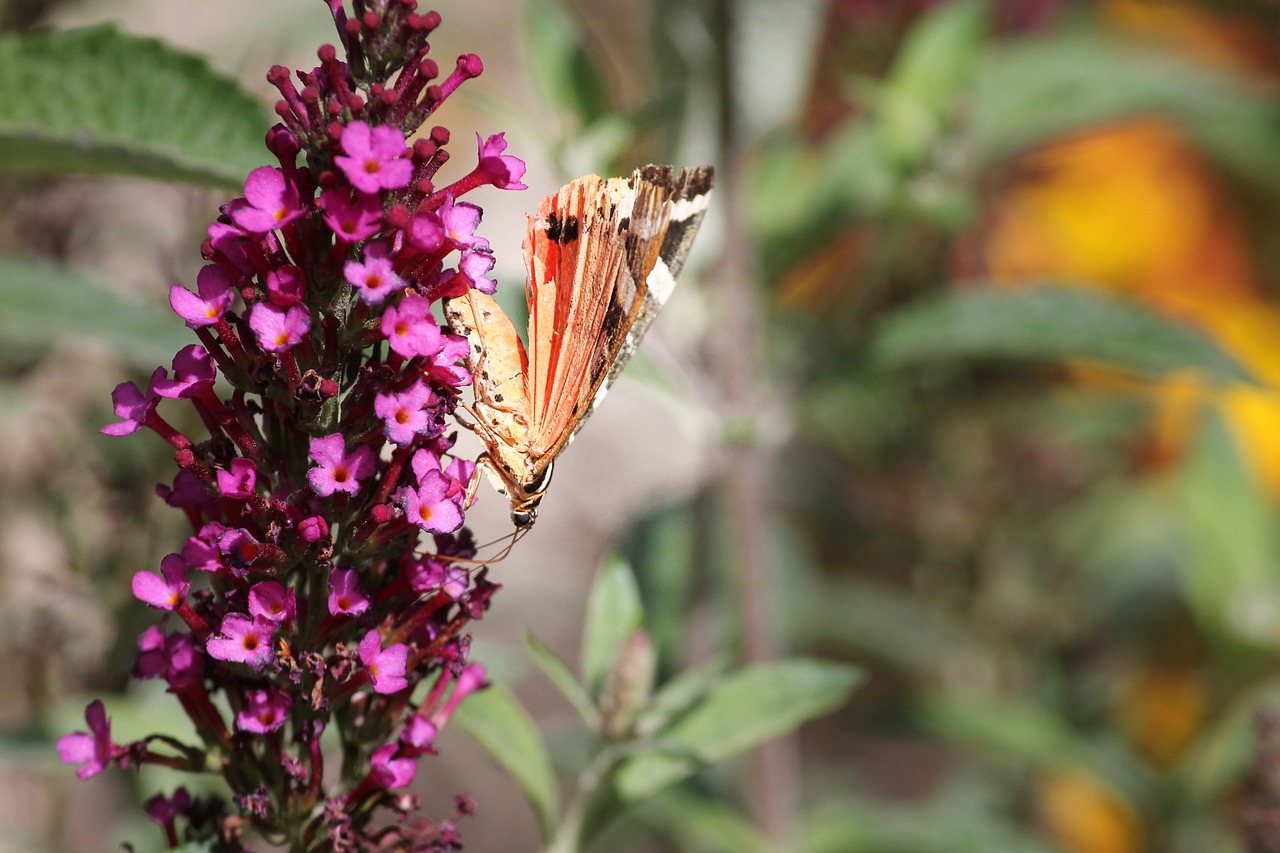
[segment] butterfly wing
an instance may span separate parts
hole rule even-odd
[[[545,348],[551,354],[545,361],[535,354],[528,381],[533,407],[531,449],[549,461],[569,442],[625,365],[670,292],[706,206],[713,176],[709,167],[681,172],[677,178],[670,167],[648,166],[625,178],[602,180],[592,175],[574,182],[545,200],[530,223],[525,249],[529,265],[530,339],[532,349]],[[555,313],[542,308],[554,304]]]
[[[491,459],[517,482],[528,477],[525,449],[528,444],[530,417],[526,378],[529,364],[526,351],[513,324],[495,299],[472,288],[464,296],[448,299],[445,307],[446,319],[452,331],[468,339],[467,367],[473,378],[474,398],[472,409],[477,421],[476,431],[485,444]]]

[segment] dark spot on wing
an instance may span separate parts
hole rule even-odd
[[[504,402],[504,397],[500,394],[496,394],[493,398],[495,402],[500,403]]]
[[[561,233],[558,240],[562,245],[566,245],[577,240],[579,236],[579,222],[577,216],[570,216],[565,219],[563,224]]]
[[[560,219],[554,214],[549,214],[547,218],[547,222],[545,230],[545,234],[548,240],[552,242],[558,242],[562,232],[562,224]]]

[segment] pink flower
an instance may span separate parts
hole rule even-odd
[[[212,325],[221,319],[234,300],[235,293],[225,272],[216,265],[210,264],[203,267],[197,275],[197,294],[177,285],[171,286],[169,298],[172,309],[192,328]]]
[[[156,382],[164,380],[167,376],[167,371],[162,366],[153,373],[145,396],[133,382],[126,382],[116,386],[112,393],[115,414],[122,420],[100,428],[100,433],[112,436],[123,436],[135,432],[143,426],[149,416],[153,413],[160,398],[153,389]]]
[[[369,601],[362,593],[357,584],[357,572],[353,570],[345,570],[333,568],[329,576],[329,587],[328,608],[331,615],[339,615],[358,616],[369,608]]]
[[[211,389],[216,378],[216,370],[209,352],[198,343],[186,346],[176,354],[172,362],[174,379],[170,380],[167,376],[156,378],[152,383],[155,393],[162,397],[170,399],[183,399],[195,397]]]
[[[490,136],[483,141],[478,133],[477,140],[479,152],[479,169],[492,184],[499,189],[520,190],[528,188],[520,180],[526,170],[526,164],[520,159],[512,155],[503,154],[507,146],[504,132]]]
[[[252,460],[241,457],[236,457],[229,461],[229,469],[219,469],[216,473],[218,487],[224,497],[243,500],[252,497],[255,493],[257,470]]]
[[[249,316],[249,325],[255,333],[259,346],[264,350],[270,352],[281,352],[286,351],[297,345],[311,329],[311,312],[303,305],[295,305],[287,309],[282,308],[269,302],[259,302],[254,305]]]
[[[171,799],[159,794],[147,800],[144,806],[144,810],[151,819],[163,827],[171,826],[174,820],[179,816],[185,814],[191,805],[190,793],[184,787],[178,787]]]
[[[475,230],[481,221],[482,213],[480,207],[467,202],[455,202],[453,195],[446,195],[445,201],[436,212],[448,238],[457,249],[470,249],[476,247],[488,248],[489,244],[486,239],[475,234]]]
[[[283,308],[289,308],[301,302],[306,295],[306,283],[305,274],[302,269],[294,265],[283,265],[269,272],[266,279],[266,285],[269,299],[273,304]]]
[[[406,150],[404,134],[392,125],[380,125],[372,128],[364,121],[356,121],[347,125],[342,134],[340,142],[346,156],[335,156],[334,163],[343,171],[351,185],[361,192],[372,194],[384,189],[398,189],[407,186],[412,178],[413,162],[403,156]]]
[[[440,217],[435,211],[422,211],[417,213],[412,217],[406,230],[409,245],[422,252],[432,254],[440,250],[444,244],[447,234]]]
[[[447,533],[458,529],[463,521],[461,506],[462,497],[455,481],[448,478],[441,472],[438,457],[426,449],[421,449],[414,456],[412,466],[418,481],[418,488],[406,487],[401,491],[401,501],[408,520],[430,533]]]
[[[297,529],[304,542],[315,543],[329,536],[329,526],[325,518],[321,516],[311,516],[300,521]]]
[[[224,617],[218,636],[212,637],[206,642],[206,650],[210,656],[218,660],[243,663],[257,670],[261,670],[275,658],[272,643],[276,627],[274,623],[261,617],[251,618],[247,615],[233,612]]]
[[[458,388],[472,384],[472,375],[465,362],[469,352],[469,344],[465,337],[445,333],[440,351],[423,368],[424,375],[443,384]]]
[[[290,182],[278,168],[263,166],[250,173],[245,185],[245,196],[242,203],[229,206],[230,218],[235,225],[250,234],[266,234],[290,222],[300,216],[303,212],[297,187]]]
[[[100,773],[118,753],[118,748],[112,743],[110,735],[110,720],[106,717],[104,706],[100,700],[95,700],[86,707],[85,718],[91,733],[76,732],[61,736],[56,745],[61,760],[67,764],[80,763],[81,767],[77,771],[78,778],[86,780]]]
[[[376,458],[369,447],[360,445],[348,455],[345,449],[345,439],[342,433],[334,433],[323,437],[310,439],[309,456],[319,464],[308,471],[308,480],[313,490],[320,496],[330,496],[336,491],[354,495],[359,489],[359,482],[374,473],[376,468]]]
[[[375,691],[380,694],[392,694],[404,689],[408,683],[405,677],[408,652],[408,646],[402,643],[397,643],[385,649],[381,648],[381,638],[377,629],[371,629],[364,637],[358,647],[358,654],[366,668]]]
[[[324,211],[323,220],[337,236],[349,243],[356,243],[377,233],[381,225],[384,211],[381,204],[376,196],[358,194],[353,203],[349,189],[335,187],[322,192],[320,202]]]
[[[276,624],[282,624],[291,621],[296,613],[296,589],[291,587],[287,592],[280,583],[273,581],[266,581],[253,584],[248,595],[248,611],[251,616],[260,617]]]
[[[411,296],[386,309],[381,319],[381,330],[393,351],[406,358],[421,356],[429,358],[438,354],[443,344],[441,332],[428,300],[417,296]]]
[[[292,700],[289,695],[274,688],[259,690],[251,690],[246,693],[247,704],[236,716],[236,726],[238,730],[262,734],[277,730],[283,726],[292,707]]]
[[[373,242],[365,246],[362,261],[348,261],[344,268],[344,277],[357,291],[361,300],[368,304],[379,304],[390,294],[406,286],[405,281],[395,273],[388,245],[383,242]]]
[[[431,750],[432,743],[437,736],[439,731],[436,726],[420,714],[414,714],[403,728],[399,739],[402,745],[419,754]]]
[[[496,282],[486,277],[495,265],[495,258],[489,251],[477,249],[463,254],[459,263],[459,270],[471,283],[478,291],[491,295],[495,293],[497,289]]]
[[[180,690],[199,683],[203,675],[203,655],[191,634],[182,632],[166,636],[157,625],[144,630],[138,641],[139,654],[136,660],[133,672],[140,679],[163,677],[174,690]]]
[[[423,381],[419,380],[400,393],[377,394],[374,403],[375,414],[384,420],[384,429],[387,439],[398,445],[407,446],[420,434],[429,431],[432,425],[432,413],[430,409],[435,395]]]
[[[390,743],[377,748],[371,758],[371,773],[379,783],[388,788],[401,788],[410,784],[413,780],[416,768],[416,760],[411,757],[397,757],[399,746],[395,743]]]
[[[184,601],[190,587],[186,580],[188,566],[185,560],[179,554],[170,554],[162,559],[160,575],[146,571],[138,571],[132,578],[132,590],[136,598],[145,603],[162,610],[173,611]]]

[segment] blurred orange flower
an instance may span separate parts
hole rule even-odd
[[[1188,441],[1203,407],[1213,405],[1223,415],[1245,457],[1276,499],[1280,499],[1280,350],[1280,308],[1264,300],[1254,279],[1244,233],[1232,202],[1198,152],[1169,124],[1153,119],[1111,125],[1044,148],[1025,157],[1013,186],[995,202],[992,225],[985,239],[986,264],[994,279],[1010,282],[1050,279],[1117,291],[1197,324],[1261,380],[1262,387],[1242,385],[1214,388],[1190,374],[1130,387],[1152,397],[1157,405],[1154,442],[1158,458],[1173,454]]]
[[[1036,798],[1041,820],[1052,837],[1066,853],[1137,853],[1145,849],[1145,830],[1131,805],[1102,780],[1081,770],[1072,768],[1045,775],[1037,783]]]

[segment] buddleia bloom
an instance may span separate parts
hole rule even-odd
[[[123,382],[112,395],[118,420],[102,429],[114,437],[149,429],[168,443],[178,470],[157,493],[186,516],[191,531],[157,567],[137,567],[131,590],[159,619],[139,638],[135,676],[163,679],[192,722],[197,737],[189,744],[158,734],[130,744],[114,744],[103,703],[89,705],[89,731],[64,736],[58,751],[85,779],[113,765],[154,763],[195,772],[219,772],[231,790],[230,799],[157,794],[146,807],[170,839],[217,840],[222,849],[249,849],[237,827],[250,826],[269,839],[290,839],[294,850],[426,849],[377,812],[388,808],[402,815],[415,804],[402,790],[463,696],[484,686],[483,669],[468,660],[467,624],[483,615],[497,586],[467,568],[475,552],[465,525],[466,492],[475,465],[454,455],[450,417],[469,376],[466,342],[438,326],[434,303],[474,286],[492,292],[493,250],[481,234],[482,207],[461,197],[482,189],[523,189],[524,165],[499,132],[480,133],[471,166],[449,163],[449,130],[426,123],[460,85],[484,70],[479,58],[467,53],[443,73],[428,53],[439,15],[418,13],[414,0],[362,0],[351,17],[340,0],[328,0],[339,43],[319,49],[319,66],[292,74],[277,66],[267,76],[281,94],[266,145],[276,164],[255,169],[208,229],[197,279],[169,288],[169,305],[197,339],[151,376],[146,388]],[[334,728],[344,751],[340,772],[326,764],[321,738]],[[433,836],[457,844],[452,820],[475,809],[462,806]],[[166,406],[194,408],[197,418],[167,418]],[[187,434],[171,424],[200,423],[200,433]]]

